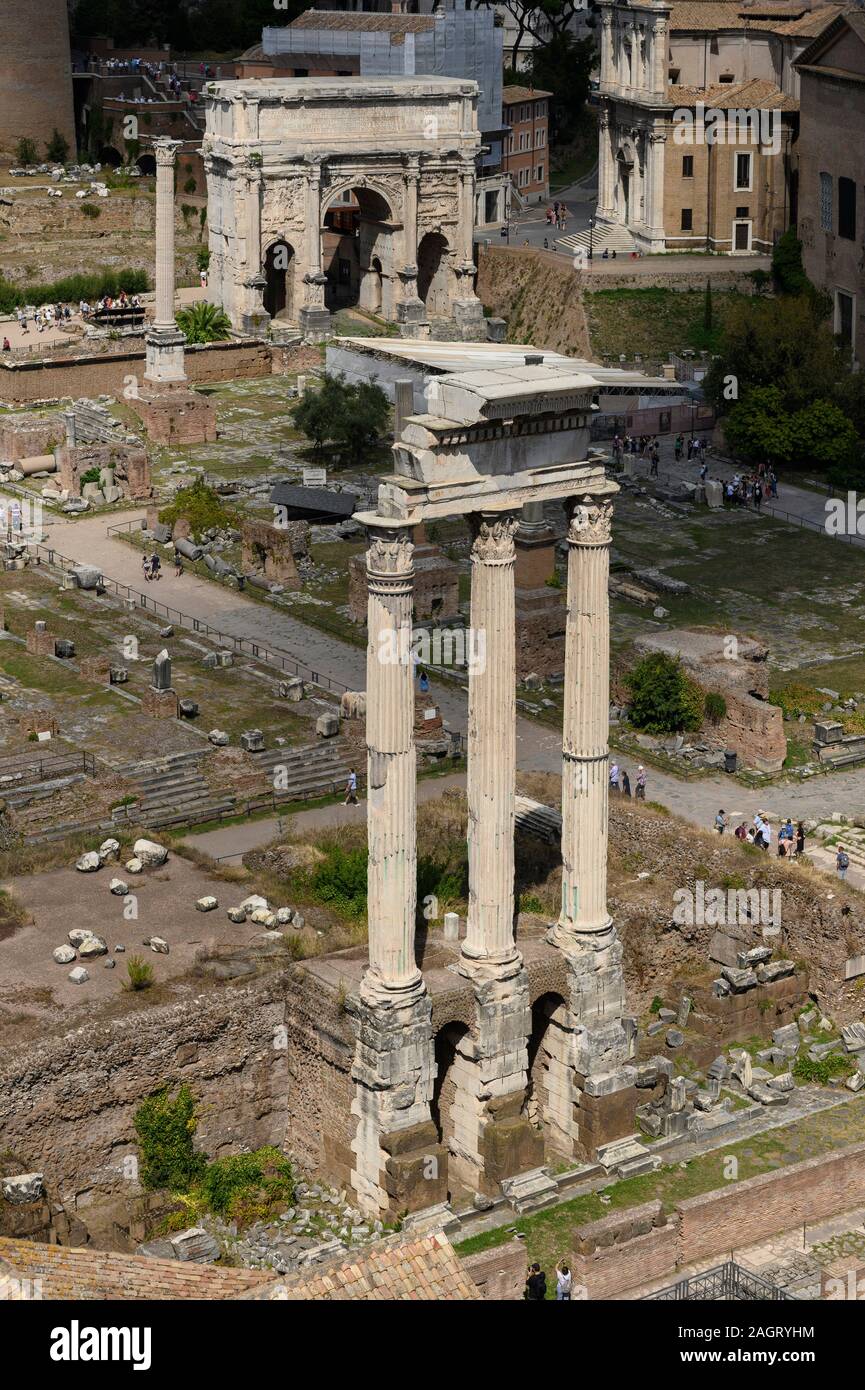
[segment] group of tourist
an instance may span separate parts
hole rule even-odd
[[[88,318],[95,314],[111,310],[118,311],[143,308],[139,294],[128,295],[124,290],[117,296],[105,295],[92,306],[85,300],[80,301],[79,311],[84,319]]]
[[[614,760],[610,766],[609,777],[610,790],[629,798],[632,796],[630,779],[627,770],[619,767],[618,763]],[[646,773],[643,765],[639,765],[637,772],[634,794],[636,800],[645,800],[646,784]]]
[[[621,436],[616,434],[613,441],[613,454],[617,467],[621,466],[623,455],[638,456],[644,460],[648,457],[650,465],[650,476],[657,477],[660,457],[660,446],[659,437],[646,434],[635,436],[628,434]]]
[[[142,558],[142,569],[144,580],[148,582],[161,579],[161,561],[158,553],[155,551],[150,555],[145,554]]]
[[[545,1301],[547,1292],[546,1275],[539,1263],[535,1262],[528,1268],[523,1298],[527,1301]],[[568,1263],[562,1259],[556,1266],[556,1301],[571,1301],[572,1295],[572,1275]]]
[[[53,306],[47,305],[36,308],[33,314],[33,322],[38,332],[42,333],[46,329],[71,319],[72,312],[68,304],[58,304]],[[26,310],[20,307],[16,311],[16,316],[19,327],[23,333],[29,333],[29,319]]]
[[[734,834],[737,839],[770,853],[772,847],[773,829],[765,811],[757,810],[750,827],[743,820],[736,826]],[[805,830],[801,821],[794,827],[792,819],[788,817],[782,822],[777,835],[777,857],[782,858],[797,858],[804,854],[805,846]],[[714,827],[719,835],[723,835],[729,826],[729,815],[721,808],[714,818]]]
[[[756,511],[760,510],[764,499],[778,499],[778,481],[775,471],[760,464],[760,471],[747,475],[734,474],[733,478],[727,481],[724,486],[725,503],[729,506],[753,507]]]
[[[565,230],[568,215],[568,211],[564,203],[556,201],[546,210],[546,221],[549,226],[553,226],[558,230]]]

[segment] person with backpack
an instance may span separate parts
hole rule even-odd
[[[571,1301],[572,1275],[568,1265],[563,1259],[556,1267],[556,1301]]]
[[[837,850],[836,859],[836,868],[837,876],[842,880],[846,880],[849,864],[849,856],[843,845],[839,845]]]
[[[524,1298],[528,1301],[544,1301],[546,1297],[546,1277],[539,1264],[535,1261],[529,1269],[524,1292]]]

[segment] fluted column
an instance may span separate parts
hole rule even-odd
[[[615,84],[616,80],[614,63],[613,44],[612,15],[608,9],[604,9],[602,13],[601,64],[600,77],[601,89],[604,90]]]
[[[514,943],[514,807],[516,762],[514,540],[519,518],[513,513],[482,513],[469,517],[473,534],[471,608],[470,624],[476,634],[483,634],[485,661],[469,673],[467,756],[469,899],[467,934],[462,953],[467,964],[483,961],[495,964],[518,959]]]
[[[416,754],[414,740],[414,675],[411,657],[413,578],[411,527],[384,520],[380,525],[368,526],[367,572],[368,596],[367,699],[368,802],[367,806],[369,967],[360,990],[368,1003],[421,993],[422,981],[415,957],[416,872]]]
[[[175,270],[174,180],[176,152],[181,142],[165,137],[153,141],[157,168],[156,179],[156,209],[155,308],[154,329],[176,331],[174,310]]]
[[[567,500],[569,545],[563,729],[562,847],[562,909],[553,937],[563,944],[581,934],[608,932],[611,924],[606,902],[608,825],[609,647],[608,584],[612,502],[585,497]]]

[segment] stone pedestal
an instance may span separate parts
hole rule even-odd
[[[215,409],[208,400],[184,386],[143,392],[131,402],[151,442],[169,446],[196,443],[213,442],[217,437]]]
[[[475,298],[455,301],[453,305],[453,318],[461,339],[465,341],[486,341],[487,337],[486,321],[481,302]]]
[[[25,643],[27,652],[33,655],[41,656],[54,655],[55,647],[55,634],[49,631],[43,623],[26,632]]]
[[[109,657],[93,656],[82,658],[79,664],[79,673],[82,679],[93,681],[100,684],[109,684],[111,680],[111,661]]]
[[[157,719],[176,719],[178,715],[178,698],[175,689],[167,689],[161,690],[150,686],[146,688],[142,700],[142,707],[144,712]]]

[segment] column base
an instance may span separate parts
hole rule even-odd
[[[548,941],[563,952],[568,974],[568,1005],[574,1029],[572,1060],[574,1085],[575,1155],[592,1161],[601,1145],[633,1133],[638,1100],[635,1069],[627,1064],[634,1058],[636,1042],[636,1019],[627,1015],[621,944],[611,922],[598,932],[574,932],[571,924],[558,923],[549,931]]]
[[[486,321],[481,302],[476,298],[465,300],[454,300],[452,307],[453,319],[461,339],[465,341],[486,341],[487,337]]]
[[[476,1026],[457,1048],[459,1068],[454,1078],[457,1092],[453,1105],[455,1158],[450,1161],[455,1175],[463,1185],[485,1195],[500,1196],[503,1180],[539,1167],[544,1161],[543,1136],[530,1122],[525,1110],[528,1060],[527,1045],[531,1030],[528,978],[519,952],[506,960],[475,959],[462,954],[459,969],[472,982],[477,1006]]]
[[[432,1044],[431,1003],[421,980],[420,991],[380,1000],[375,981],[346,1003],[347,1010],[357,1018],[357,1038],[352,1073],[355,1089],[351,1110],[359,1122],[351,1147],[356,1157],[350,1180],[362,1210],[376,1217],[391,1217],[436,1205],[447,1199],[447,1156],[431,1118],[430,1106],[435,1071]]]
[[[323,308],[302,308],[299,314],[299,323],[303,338],[310,342],[321,342],[332,335],[332,317],[329,311]]]

